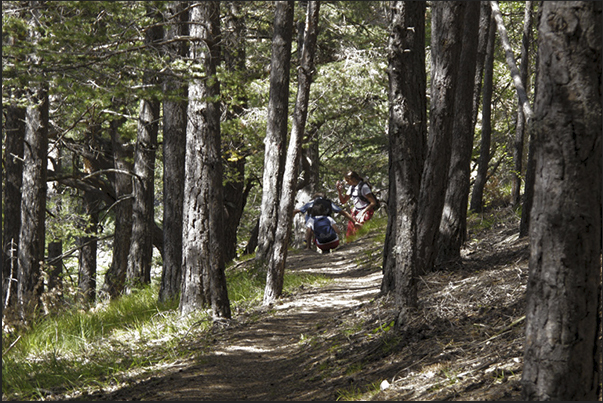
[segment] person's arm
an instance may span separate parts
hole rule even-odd
[[[375,199],[373,194],[371,193],[367,193],[369,194],[364,195],[370,203],[363,209],[359,215],[360,223],[364,222],[364,217],[367,212],[371,210],[373,210],[376,205],[376,199]]]
[[[345,210],[342,210],[338,213],[344,215],[348,220],[352,221],[355,225],[359,225],[359,224],[356,220],[349,212]]]
[[[342,190],[343,186],[339,180],[336,187],[338,187],[337,188],[339,200],[342,205],[346,203],[350,198],[350,195],[346,194],[342,194]]]

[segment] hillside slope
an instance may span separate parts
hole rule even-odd
[[[216,323],[209,337],[182,346],[194,352],[194,359],[172,363],[152,376],[133,377],[120,390],[106,390],[74,398],[90,400],[516,400],[520,398],[519,380],[521,376],[525,285],[527,278],[528,247],[525,239],[517,239],[518,223],[513,213],[508,211],[499,217],[499,222],[469,236],[471,240],[463,252],[463,266],[443,268],[419,279],[420,306],[400,333],[395,334],[391,325],[395,314],[390,298],[378,297],[381,279],[381,234],[372,233],[341,248],[330,256],[308,251],[290,254],[286,270],[319,273],[330,277],[334,280],[323,287],[302,287],[271,308],[260,308],[237,315],[231,321]]]

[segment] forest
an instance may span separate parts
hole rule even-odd
[[[191,359],[234,368],[253,366],[240,358],[215,364],[208,351],[214,346],[241,347],[244,326],[297,339],[313,360],[323,353],[338,358],[346,353],[313,350],[321,340],[353,345],[354,335],[364,333],[363,351],[383,366],[404,344],[429,338],[423,332],[438,326],[424,307],[446,304],[428,293],[445,283],[469,294],[474,289],[456,276],[469,271],[489,228],[514,227],[509,234],[525,253],[514,250],[510,267],[527,266],[521,289],[521,313],[513,311],[498,334],[477,332],[487,343],[521,327],[521,371],[515,393],[525,400],[601,400],[603,377],[601,351],[603,166],[602,135],[601,2],[463,1],[3,1],[2,6],[2,336],[3,400],[139,400],[140,393],[97,395],[110,386],[117,394],[125,378]],[[353,235],[344,234],[349,219],[336,215],[342,246],[328,256],[304,249],[306,222],[297,210],[319,192],[355,215],[354,203],[343,198],[337,184],[356,171],[381,204]],[[331,395],[302,394],[296,383],[283,393],[219,395],[199,385],[199,395],[168,395],[200,400],[356,400],[339,385]],[[334,310],[320,337],[315,317],[302,320],[297,311],[310,288],[324,296],[315,306]],[[327,337],[327,328],[343,323],[343,314],[367,315],[362,325]],[[386,395],[383,382],[375,400],[449,400],[451,395]],[[276,359],[266,362],[259,383],[283,374]],[[355,307],[355,286],[375,291],[372,301]],[[287,309],[297,317],[271,330],[263,328]],[[471,371],[438,370],[453,385]],[[346,390],[356,390],[359,377],[345,374]],[[492,292],[516,296],[492,282]],[[305,366],[324,371],[330,360]],[[407,369],[425,359],[426,355],[400,366]],[[500,282],[509,280],[506,269],[499,269]],[[491,257],[487,264],[498,269],[500,262]],[[482,326],[467,316],[467,327]],[[145,391],[156,388],[152,376]]]

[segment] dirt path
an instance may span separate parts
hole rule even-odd
[[[382,275],[380,270],[363,268],[357,264],[361,261],[365,243],[359,241],[342,246],[338,251],[326,255],[308,251],[289,255],[286,269],[324,275],[335,279],[326,286],[302,289],[291,296],[285,297],[274,306],[222,325],[215,333],[209,349],[205,354],[200,354],[197,363],[167,368],[160,377],[153,377],[108,395],[89,397],[114,400],[331,400],[335,398],[337,384],[346,380],[324,379],[320,374],[317,363],[328,353],[315,344],[329,335],[327,329],[331,328],[341,315],[352,311],[377,296]]]

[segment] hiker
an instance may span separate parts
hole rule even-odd
[[[349,220],[355,222],[354,217],[348,212],[330,200],[322,193],[317,192],[312,197],[311,201],[305,204],[301,207],[294,210],[294,214],[300,213],[305,213],[305,220],[306,230],[305,239],[306,245],[305,249],[311,249],[313,230],[308,225],[309,219],[314,215],[325,215],[330,216],[332,212],[344,215]],[[318,206],[314,210],[314,205],[316,201],[320,201],[316,204],[324,203],[325,207],[324,211],[319,211]]]
[[[307,223],[307,228],[313,232],[316,246],[321,250],[323,254],[328,253],[335,249],[339,246],[340,240],[338,236],[341,232],[334,219],[328,215],[320,215],[316,216],[310,216]]]
[[[346,237],[354,235],[357,231],[358,227],[363,225],[367,221],[371,219],[374,213],[375,208],[378,203],[370,187],[356,171],[349,171],[344,177],[347,184],[349,186],[345,194],[342,194],[343,188],[341,181],[337,181],[337,189],[340,203],[344,204],[351,199],[353,204],[351,216],[354,218],[354,221],[349,221],[347,226]]]

